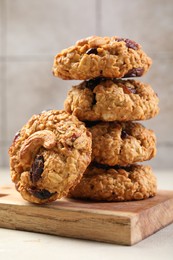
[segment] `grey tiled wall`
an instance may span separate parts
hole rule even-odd
[[[63,109],[63,102],[70,87],[77,83],[73,81],[64,81],[53,77],[51,71],[54,55],[62,49],[71,45],[78,39],[91,35],[97,35],[106,36],[116,35],[133,39],[140,43],[149,56],[153,58],[153,66],[146,76],[142,77],[140,80],[151,84],[160,97],[160,114],[155,118],[142,123],[151,128],[156,132],[158,141],[158,150],[157,157],[149,162],[154,168],[173,169],[173,74],[173,0],[88,0],[15,0],[0,0],[0,111],[0,166],[8,166],[8,157],[7,152],[14,135],[29,118],[33,114],[48,108]]]

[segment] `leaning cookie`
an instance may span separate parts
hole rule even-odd
[[[128,167],[108,167],[101,165],[97,165],[91,164],[87,169],[81,180],[81,182],[70,192],[69,197],[80,199],[86,199],[100,201],[123,201],[140,200],[155,196],[157,191],[157,183],[156,178],[152,171],[151,167],[147,166],[137,165],[132,165]]]
[[[142,49],[140,45],[133,41],[125,38],[113,37],[103,37],[93,36],[82,40],[78,41],[75,45],[63,50],[61,53],[57,54],[54,60],[53,71],[54,75],[63,79],[79,79],[84,80],[99,77],[119,78],[124,77],[137,77],[141,76],[148,71],[151,65],[151,60],[145,53]]]
[[[156,137],[153,131],[146,128],[139,123],[129,122],[101,122],[89,128],[89,129],[92,134],[92,160],[102,164],[106,164],[110,166],[119,165],[125,166],[126,165],[132,164],[136,162],[140,162],[144,161],[149,160],[155,156],[156,152]]]
[[[20,131],[16,136],[9,150],[10,159],[11,177],[16,186],[17,190],[21,193],[22,197],[28,201],[41,204],[55,200],[67,195],[69,190],[79,182],[91,159],[91,135],[84,125],[74,116],[70,115],[64,111],[51,110],[37,115],[32,116],[28,122]]]
[[[156,94],[150,85],[142,83],[138,81],[132,80],[111,79],[101,78],[96,78],[96,79],[85,81],[78,85],[73,87],[69,92],[64,104],[66,111],[75,115],[82,121],[117,121],[124,121],[141,120],[145,120],[153,117],[157,115],[159,111],[158,104],[159,100]]]

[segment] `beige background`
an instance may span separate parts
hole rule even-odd
[[[129,38],[135,40],[142,45],[147,54],[153,58],[153,66],[146,76],[141,78],[140,80],[151,84],[160,97],[160,116],[143,123],[155,131],[158,139],[158,150],[157,157],[149,162],[155,169],[173,169],[173,52],[173,0],[167,0],[70,0],[0,0],[0,111],[0,166],[8,166],[8,157],[7,152],[14,135],[31,116],[33,114],[49,108],[62,109],[68,89],[77,82],[72,81],[64,81],[53,77],[51,71],[54,55],[62,49],[71,45],[77,40],[86,36],[95,35],[107,36],[116,35]]]

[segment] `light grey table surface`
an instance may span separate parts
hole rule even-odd
[[[0,228],[0,260],[7,260],[16,259],[20,260],[39,259],[44,260],[53,259],[66,260],[64,259],[76,260],[80,259],[99,260],[116,259],[121,260],[142,259],[173,260],[173,224],[171,224],[149,237],[135,245],[131,246],[124,246],[77,239],[66,238],[50,235],[35,233],[22,231],[3,229]],[[173,190],[173,171],[164,171],[166,172],[155,171],[158,181],[158,188],[161,189]],[[11,183],[10,177],[8,169],[0,169],[0,186],[7,185]]]

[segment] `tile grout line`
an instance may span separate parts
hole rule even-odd
[[[95,11],[96,17],[96,28],[95,32],[96,30],[96,35],[101,36],[102,31],[101,24],[101,16],[102,4],[102,0],[95,0],[95,5],[96,11],[95,9],[96,13]]]
[[[3,86],[2,73],[3,73],[2,66],[0,66],[0,150],[2,153],[2,155],[0,156],[3,156],[3,152],[2,152],[1,147],[3,144],[3,140],[2,136],[3,136],[1,132],[2,118],[3,115],[2,110],[2,96],[1,94],[3,89],[2,86]],[[2,2],[0,4],[1,9],[0,7],[0,26],[2,26],[2,17],[3,13]],[[0,38],[1,44],[0,55],[2,52],[2,40],[3,30],[2,28]],[[3,159],[0,158],[0,168],[2,165]],[[0,59],[1,64],[3,60]]]
[[[7,57],[6,59],[7,50],[6,46],[7,42],[7,38],[6,40],[7,34],[7,23],[6,14],[7,16],[6,1],[4,0],[2,0],[2,9],[1,13],[2,29],[2,36],[1,34],[2,40],[2,50],[1,50],[3,54],[2,65],[2,86],[1,91],[2,89],[1,102],[1,118],[3,118],[2,123],[2,137],[3,143],[7,141],[7,101],[6,90],[7,86],[6,77],[7,76],[6,71],[7,73],[6,68],[7,64],[6,63]],[[5,155],[6,154],[2,153],[2,166],[5,166]]]
[[[3,92],[2,94],[3,90],[3,70],[1,65],[0,70],[1,68],[0,74],[1,72],[0,85],[1,94],[0,97],[0,103],[1,111],[0,109],[1,113],[0,114],[1,126],[2,128],[3,122],[2,123],[3,113]],[[0,21],[2,28],[0,38],[1,42],[1,46],[0,53],[4,54],[3,53],[3,47],[2,49],[3,43],[3,18],[2,20],[3,14],[3,4],[1,1],[0,17]],[[1,136],[0,141],[1,139],[0,143],[2,146],[3,141],[3,134],[2,132],[4,131],[1,129],[2,131],[0,134],[1,135],[0,138]],[[2,59],[1,57],[1,60],[0,58],[1,64],[3,64],[4,58],[4,56],[3,58],[1,54]]]
[[[48,56],[44,55],[40,54],[41,55],[4,55],[0,55],[0,61],[4,61],[5,60],[7,62],[34,62],[32,61],[41,62],[49,62],[51,61],[52,63],[52,59],[53,55],[46,55]]]

